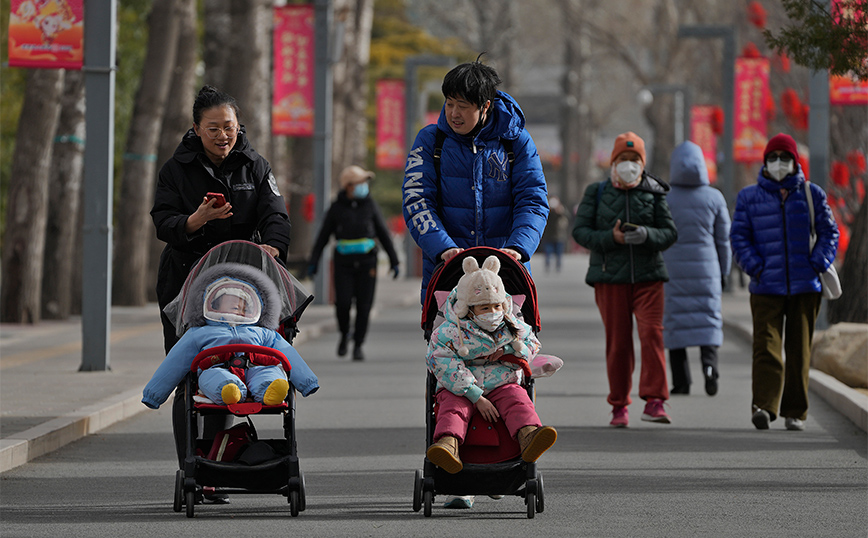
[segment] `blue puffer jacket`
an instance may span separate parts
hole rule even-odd
[[[730,273],[731,257],[729,242],[730,217],[726,202],[721,192],[710,185],[705,159],[699,146],[691,142],[685,142],[677,147],[672,155],[670,167],[670,191],[666,199],[678,232],[678,240],[662,254],[670,279],[665,285],[664,344],[669,350],[697,346],[721,346],[723,339],[721,304],[722,278]]]
[[[537,249],[549,212],[545,179],[535,144],[526,130],[524,115],[516,101],[505,92],[499,92],[492,106],[492,116],[473,139],[455,133],[448,124],[443,107],[437,125],[429,125],[419,132],[408,157],[403,188],[403,214],[410,233],[423,252],[423,292],[441,253],[450,248],[481,246],[513,249],[519,252],[529,271],[529,258]],[[433,158],[436,132],[438,128],[447,134],[442,150],[439,192]],[[501,139],[512,140],[515,159],[510,166]]]
[[[822,289],[818,274],[825,271],[834,261],[839,235],[837,226],[826,200],[825,192],[819,187],[806,181],[800,166],[795,173],[778,182],[765,176],[764,169],[760,171],[757,184],[746,187],[739,192],[730,235],[734,258],[743,271],[751,277],[750,292],[754,294],[777,295],[790,295],[806,293],[819,293]],[[810,223],[805,188],[808,184],[812,190],[817,238],[816,246],[810,250]],[[780,189],[786,189],[789,193],[784,201]]]

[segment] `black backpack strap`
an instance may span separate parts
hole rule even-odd
[[[513,140],[509,139],[501,138],[500,140],[506,152],[509,164],[510,164],[510,169],[515,160],[515,155],[513,149]]]
[[[441,177],[441,160],[442,148],[446,138],[447,134],[438,128],[436,130],[434,149],[433,152],[433,163],[435,170],[437,206],[439,212],[441,205],[441,191],[440,187]]]

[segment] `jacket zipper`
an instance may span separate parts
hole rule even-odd
[[[629,253],[630,279],[631,283],[635,283],[635,277],[633,255],[633,245],[628,245]],[[626,208],[625,213],[627,222],[630,222],[630,190],[625,191],[626,203]]]
[[[787,227],[785,207],[785,199],[782,197],[780,206],[781,208],[783,226],[784,252],[784,261],[786,280],[787,295],[791,294],[790,293],[789,262],[787,234]]]

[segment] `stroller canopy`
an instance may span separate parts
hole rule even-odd
[[[201,307],[204,296],[190,292],[194,288],[193,283],[202,272],[212,275],[220,269],[210,269],[223,264],[231,265],[239,264],[261,272],[273,283],[280,298],[279,323],[285,326],[295,326],[300,318],[303,311],[313,298],[291,273],[274,258],[259,246],[249,241],[232,240],[222,243],[208,251],[197,263],[190,272],[179,295],[164,308],[164,312],[176,328],[176,335],[181,336],[189,327],[188,312],[197,306]]]
[[[524,321],[537,333],[540,329],[540,321],[535,284],[524,265],[502,251],[491,247],[480,246],[464,250],[445,263],[441,263],[436,266],[427,287],[421,322],[421,327],[426,333],[432,331],[435,319],[438,313],[438,303],[434,294],[441,291],[448,292],[455,288],[459,280],[464,273],[462,265],[464,259],[471,256],[475,258],[481,266],[486,258],[490,256],[496,256],[500,261],[501,267],[498,273],[504,283],[505,291],[513,297],[523,295],[525,299],[520,308]]]

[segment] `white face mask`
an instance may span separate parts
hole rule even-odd
[[[769,176],[776,181],[780,182],[794,171],[794,161],[790,160],[785,162],[779,159],[773,162],[766,162],[766,169]]]
[[[474,316],[474,320],[477,325],[484,330],[489,332],[493,332],[500,326],[503,321],[504,315],[504,311],[496,311]]]
[[[614,171],[621,185],[626,186],[631,186],[637,183],[642,173],[642,166],[639,162],[633,161],[623,161],[618,163],[614,167]]]

